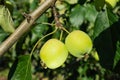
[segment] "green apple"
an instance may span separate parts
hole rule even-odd
[[[51,39],[47,41],[42,47],[40,51],[40,57],[43,62],[44,64],[45,62],[45,64],[48,68],[53,69],[60,67],[66,60],[68,55],[68,51],[65,45],[63,45],[65,44],[60,41],[56,39]]]
[[[80,57],[86,53],[88,53],[92,50],[92,46],[93,46],[92,42],[89,36],[84,32],[79,30],[74,30],[76,31],[73,31],[70,33],[69,34],[66,38],[65,40],[65,44],[68,50],[72,55],[76,57]]]
[[[105,2],[109,4],[112,8],[114,8],[116,4],[118,1],[119,0],[105,0]]]

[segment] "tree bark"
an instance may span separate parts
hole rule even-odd
[[[25,33],[30,30],[32,26],[31,26],[37,18],[41,16],[47,9],[53,5],[55,5],[53,4],[57,1],[55,0],[47,0],[35,10],[31,13],[27,15],[29,16],[27,17],[26,18],[19,26],[15,31],[15,32],[8,37],[0,46],[0,56],[1,56],[10,48],[11,48],[14,43],[18,40],[19,40],[20,37]]]

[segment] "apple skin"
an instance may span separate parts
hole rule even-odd
[[[40,51],[40,57],[43,62],[44,64],[45,62],[45,64],[48,68],[53,69],[60,67],[66,60],[68,55],[68,51],[65,45],[63,45],[65,44],[60,41],[56,39],[51,39],[47,41],[42,47]]]
[[[79,30],[75,30],[70,33],[69,34],[66,38],[65,40],[65,44],[68,50],[72,55],[76,57],[80,57],[86,53],[88,53],[92,50],[92,46],[93,46],[92,42],[90,38],[85,32]]]
[[[109,4],[112,8],[114,8],[116,4],[119,0],[105,0],[105,2]]]

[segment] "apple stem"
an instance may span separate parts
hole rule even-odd
[[[54,26],[56,25],[52,23],[42,22],[37,23],[39,22],[35,23],[36,24],[40,24],[52,26]]]
[[[63,34],[63,30],[61,30],[60,37],[59,41],[60,40],[61,42]]]
[[[34,51],[37,46],[41,41],[42,40],[48,36],[54,34],[57,30],[59,28],[55,27],[55,30],[47,34],[38,40],[34,46],[30,54],[31,57]]]

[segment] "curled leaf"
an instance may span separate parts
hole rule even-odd
[[[14,28],[14,24],[11,16],[9,11],[5,6],[1,5],[0,6],[0,25],[4,31],[12,33],[12,31],[13,33],[15,29]]]

